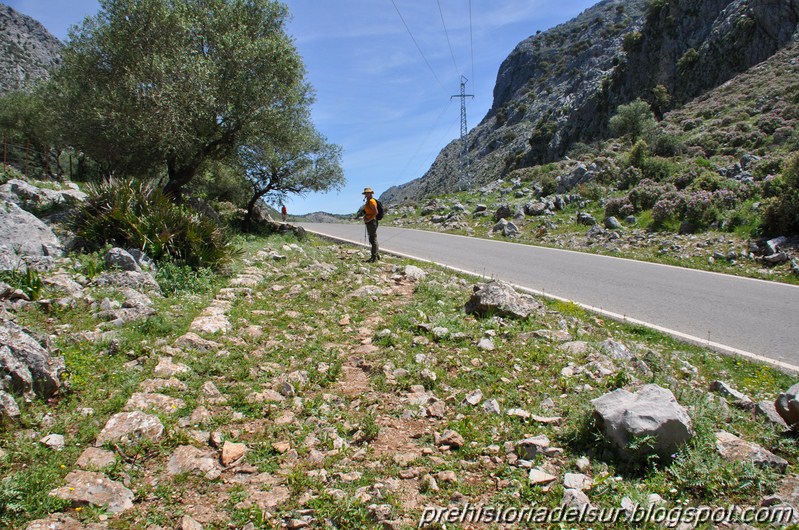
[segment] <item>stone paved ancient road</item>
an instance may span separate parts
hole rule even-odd
[[[569,300],[614,316],[661,329],[690,342],[709,345],[718,350],[764,359],[792,370],[799,371],[799,287],[776,283],[610,257],[489,240],[380,226],[379,239],[383,250],[437,263],[467,272],[504,280],[526,289]],[[366,243],[363,224],[300,223],[306,230],[358,244]]]

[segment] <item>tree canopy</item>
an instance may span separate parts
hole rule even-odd
[[[306,193],[340,188],[345,181],[341,165],[341,146],[328,143],[326,138],[314,129],[304,105],[292,108],[287,108],[283,114],[284,124],[279,129],[279,134],[248,145],[242,148],[241,157],[242,168],[252,189],[252,195],[247,207],[245,226],[252,223],[255,206],[259,200],[268,197],[273,204],[281,203],[289,193],[301,195]]]
[[[165,192],[178,197],[183,187],[190,182],[204,162],[238,156],[242,145],[262,141],[277,134],[284,108],[311,105],[312,91],[304,79],[304,64],[284,26],[288,12],[286,6],[274,0],[100,0],[100,11],[71,33],[60,70],[53,76],[52,95],[59,107],[70,142],[117,173],[138,176],[168,176]]]

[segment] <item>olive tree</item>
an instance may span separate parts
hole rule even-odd
[[[285,110],[284,117],[285,123],[278,134],[262,138],[242,148],[240,158],[243,170],[251,187],[252,194],[247,206],[247,212],[244,222],[245,226],[252,225],[256,205],[261,198],[273,204],[281,203],[289,194],[304,195],[309,192],[318,192],[341,188],[345,181],[341,163],[341,147],[330,142],[314,128],[304,106]]]
[[[278,125],[279,110],[287,99],[310,101],[310,88],[304,80],[305,72],[303,62],[285,28],[288,8],[276,0],[100,0],[100,12],[72,31],[63,55],[63,65],[53,77],[52,92],[71,142],[98,161],[105,161],[114,173],[138,176],[166,176],[165,192],[177,198],[205,162],[232,158],[251,138],[270,136]]]
[[[612,132],[617,136],[626,136],[633,143],[652,130],[656,125],[653,113],[649,106],[649,104],[639,98],[628,104],[619,106],[617,110],[617,114],[610,118],[609,125]]]
[[[41,90],[37,89],[33,91],[18,91],[5,94],[0,97],[0,127],[5,133],[7,142],[25,145],[30,154],[24,156],[35,166],[37,171],[43,172],[47,169],[54,170],[57,176],[61,176],[65,172],[60,164],[60,155],[65,145],[59,129],[46,102],[46,98]],[[19,153],[14,153],[15,149],[11,148],[12,156],[18,166],[22,165]],[[48,168],[52,160],[54,167]],[[17,147],[16,151],[21,151],[22,147]]]

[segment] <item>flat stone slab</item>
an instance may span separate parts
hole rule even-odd
[[[199,333],[213,334],[218,333],[225,334],[231,331],[232,326],[224,315],[212,315],[208,316],[201,316],[194,319],[190,326],[190,330]]]
[[[591,489],[593,482],[590,478],[583,474],[579,473],[565,473],[563,480],[564,489],[573,489],[581,491]]]
[[[111,417],[97,438],[95,445],[100,446],[107,442],[120,442],[126,444],[134,443],[142,439],[148,439],[154,442],[159,441],[164,431],[163,425],[157,417],[152,415],[146,414],[140,411],[127,412],[119,413]]]
[[[540,468],[532,468],[529,473],[528,480],[530,485],[548,485],[557,480],[557,477],[548,473]]]
[[[189,332],[176,339],[173,345],[176,347],[184,349],[192,349],[200,351],[214,351],[218,350],[222,347],[219,343],[205,339],[193,332]]]
[[[259,509],[263,511],[269,511],[289,500],[291,496],[289,489],[283,486],[278,486],[267,492],[257,491],[251,491],[251,500],[255,502]]]
[[[209,480],[213,480],[217,478],[221,475],[221,469],[217,459],[216,455],[213,451],[200,449],[193,446],[180,446],[175,451],[170,458],[167,466],[167,470],[170,475],[176,475],[186,473],[197,474],[202,475]]]
[[[187,365],[180,363],[174,363],[171,357],[160,357],[159,361],[154,370],[154,375],[161,377],[172,377],[181,373],[187,373],[191,370]]]
[[[130,397],[124,408],[126,411],[137,410],[144,411],[153,410],[167,414],[171,414],[183,408],[185,404],[183,400],[158,393],[146,393],[136,392]]]
[[[72,518],[68,515],[61,513],[55,513],[45,518],[29,522],[25,530],[107,530],[109,526],[105,523],[90,523],[85,525],[81,522]]]
[[[168,379],[154,378],[143,381],[139,386],[145,392],[152,393],[167,389],[172,389],[181,391],[185,391],[187,388],[185,383],[173,377]]]
[[[242,458],[247,451],[247,446],[242,443],[236,443],[228,441],[225,441],[222,450],[221,462],[223,466],[228,466]]]
[[[85,470],[101,470],[114,465],[116,461],[116,457],[114,452],[94,447],[90,447],[83,451],[83,452],[76,462],[76,466]]]
[[[110,479],[100,473],[85,471],[73,471],[67,475],[65,486],[52,490],[49,495],[69,501],[75,506],[82,506],[89,505],[105,509],[111,514],[120,513],[133,507],[134,493],[123,485]]]
[[[746,462],[751,462],[755,465],[762,468],[769,467],[781,473],[786,471],[788,464],[786,460],[756,444],[742,439],[732,434],[722,431],[716,432],[716,446],[718,451],[725,459],[730,460]]]

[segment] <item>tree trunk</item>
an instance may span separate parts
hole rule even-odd
[[[254,209],[259,199],[260,199],[270,191],[268,188],[266,188],[255,192],[253,196],[248,203],[247,208],[247,213],[244,219],[244,225],[245,229],[249,230],[253,225]]]
[[[168,161],[168,173],[169,179],[164,188],[163,192],[175,202],[178,203],[182,201],[182,188],[192,180],[196,172],[198,164],[178,167],[174,160]]]

